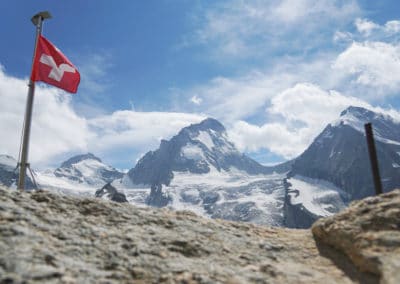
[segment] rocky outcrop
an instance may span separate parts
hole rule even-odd
[[[124,193],[117,191],[118,190],[109,183],[108,183],[105,185],[100,189],[99,189],[95,192],[95,196],[99,198],[102,198],[109,199],[109,200],[121,203],[128,202]]]
[[[391,271],[386,264],[376,266],[377,271],[359,272],[343,253],[350,244],[333,249],[322,240],[317,244],[309,230],[296,230],[256,226],[251,224],[205,219],[186,211],[175,212],[164,209],[141,208],[125,203],[117,203],[94,198],[79,198],[40,191],[30,193],[14,191],[0,188],[0,283],[18,283],[22,282],[39,283],[211,283],[378,283],[380,274],[389,283],[399,275],[388,278],[385,269]],[[395,253],[400,248],[399,239],[398,213],[400,191],[395,191],[392,196],[373,201],[367,201],[370,211],[363,214],[379,214],[370,217],[371,223],[363,223],[359,230],[368,230],[379,235],[378,228],[387,231],[392,230],[393,234],[381,239],[386,245],[382,247],[381,242],[372,243],[376,248],[391,247],[392,254],[385,250],[380,254],[379,250],[374,250],[375,259],[396,262]],[[375,207],[386,208],[385,213]],[[345,231],[337,230],[341,234],[347,234],[345,226]],[[336,221],[330,221],[333,230]],[[330,227],[317,222],[325,229]],[[324,234],[317,235],[322,239],[326,238]],[[360,254],[366,247],[361,246]],[[395,203],[389,202],[390,197]]]
[[[312,232],[320,243],[327,244],[345,253],[360,270],[374,274],[381,277],[381,283],[400,283],[400,189],[395,191],[381,195],[367,198],[361,201],[355,202],[348,208],[342,212],[334,216],[317,221],[312,228]]]

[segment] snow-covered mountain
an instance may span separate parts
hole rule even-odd
[[[15,170],[16,170],[17,162],[13,157],[6,155],[0,155],[0,183],[6,186],[10,186],[16,182],[18,176]]]
[[[233,220],[249,221],[262,224],[283,225],[283,210],[284,194],[283,179],[289,164],[279,167],[265,167],[238,151],[228,137],[224,126],[215,119],[208,118],[200,123],[183,128],[180,132],[169,141],[163,140],[157,150],[149,152],[140,159],[136,166],[128,172],[129,183],[125,190],[128,200],[135,203],[145,202],[149,205],[160,207],[167,206],[177,209],[188,209],[209,217]]]
[[[59,177],[80,183],[85,183],[89,185],[98,186],[102,186],[107,183],[111,182],[116,179],[121,178],[124,174],[112,167],[103,163],[101,159],[90,153],[87,154],[75,156],[62,163],[61,166],[54,171],[54,175]]]
[[[374,194],[372,178],[364,130],[364,124],[370,121],[373,125],[384,191],[388,191],[400,186],[400,123],[389,116],[358,107],[350,107],[343,111],[339,119],[329,124],[305,151],[296,159],[274,167],[265,167],[238,151],[229,139],[224,126],[215,119],[207,119],[200,123],[186,127],[168,141],[163,139],[159,148],[149,152],[140,159],[134,168],[125,174],[105,164],[93,154],[75,156],[61,164],[58,169],[35,173],[39,187],[64,193],[93,196],[124,201],[124,193],[129,202],[141,206],[154,206],[190,210],[204,216],[272,225],[303,228],[308,227],[318,218],[334,214],[344,208],[350,201]],[[0,183],[8,185],[16,184],[17,175],[14,171],[17,162],[9,156],[0,156]]]
[[[90,153],[79,155],[73,157],[62,163],[55,171],[49,170],[42,172],[36,172],[36,179],[39,186],[41,188],[53,190],[68,194],[80,194],[93,196],[95,190],[101,188],[106,184],[123,177],[123,173],[110,166],[103,163],[101,159]]]
[[[348,202],[375,194],[363,124],[371,122],[373,126],[383,188],[385,192],[392,190],[400,185],[400,123],[387,115],[378,113],[359,107],[349,107],[341,113],[340,118],[328,125],[306,150],[296,159],[288,176],[287,183],[287,193],[285,207],[286,225],[294,227],[307,227],[319,216],[323,216],[331,212],[335,213],[344,207]]]

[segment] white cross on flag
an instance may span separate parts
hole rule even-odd
[[[80,74],[76,68],[61,51],[45,38],[40,35],[38,41],[31,77],[31,81],[42,81],[72,93],[76,93],[80,80]]]

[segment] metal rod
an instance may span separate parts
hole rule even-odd
[[[28,165],[29,167],[28,161],[29,141],[30,135],[31,123],[33,108],[33,104],[35,88],[35,82],[30,79],[29,83],[29,87],[26,108],[24,121],[23,136],[21,154],[21,160],[19,163],[20,167],[18,183],[18,190],[25,190],[25,186],[26,170]],[[44,19],[43,14],[39,13],[32,18],[32,21],[36,26],[36,36],[32,63],[31,74],[32,76],[34,62],[38,43],[39,37],[42,31],[42,23]]]
[[[379,167],[378,162],[376,150],[373,134],[372,125],[371,123],[368,123],[364,125],[365,129],[368,148],[369,155],[370,159],[372,173],[374,182],[376,195],[383,193],[382,188],[381,180],[379,171]]]

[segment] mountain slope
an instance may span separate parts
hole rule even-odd
[[[283,181],[284,175],[283,171],[287,168],[287,164],[280,167],[265,167],[238,151],[228,137],[225,129],[221,123],[214,119],[209,118],[199,123],[184,128],[169,141],[163,140],[160,145],[159,149],[147,153],[128,174],[131,184],[125,191],[130,202],[143,201],[143,194],[146,194],[146,187],[148,196],[145,202],[149,205],[160,207],[167,206],[177,209],[188,209],[194,211],[200,215],[231,220],[249,221],[257,223],[275,225],[279,226],[283,224],[283,216],[282,212],[284,198]]]
[[[111,182],[116,179],[122,178],[123,174],[114,168],[103,163],[100,158],[97,157],[90,153],[87,154],[75,156],[62,163],[61,166],[54,171],[54,176],[60,177],[81,183],[85,183],[89,185],[99,186]]]
[[[17,176],[18,176],[16,172],[17,161],[12,157],[7,155],[0,155],[0,184],[2,184],[6,186],[10,186],[14,183],[17,182]]]
[[[62,163],[58,168],[53,171],[50,170],[42,172],[36,172],[37,178],[36,178],[40,188],[49,189],[67,194],[74,194],[93,195],[97,189],[101,188],[106,184],[123,177],[123,173],[110,166],[103,163],[101,159],[90,153],[87,154],[79,155],[73,157]]]
[[[375,194],[372,179],[370,164],[364,131],[364,123],[372,122],[375,136],[375,141],[384,191],[386,192],[392,190],[400,185],[400,123],[388,116],[358,107],[349,107],[341,113],[340,118],[326,127],[323,131],[303,153],[294,162],[288,176],[286,192],[286,209],[287,223],[296,223],[290,216],[302,216],[303,221],[308,219],[305,224],[309,225],[316,219],[310,206],[306,206],[302,203],[296,203],[296,194],[313,195],[310,191],[304,190],[304,182],[302,185],[298,182],[299,178],[309,180],[308,188],[313,183],[330,182],[331,194],[324,198],[324,203],[333,205],[332,212],[336,212],[342,209],[348,202]],[[317,198],[313,203],[318,203]]]
[[[147,185],[160,184],[168,185],[173,178],[173,171],[182,172],[187,171],[196,174],[202,174],[209,173],[212,169],[228,171],[232,167],[246,172],[249,174],[260,174],[271,173],[272,170],[261,165],[238,151],[235,147],[228,139],[225,129],[221,123],[214,119],[209,118],[199,123],[183,128],[180,132],[169,141],[162,140],[159,149],[147,153],[144,157],[140,159],[135,167],[128,172],[128,175],[134,184],[145,184]]]

